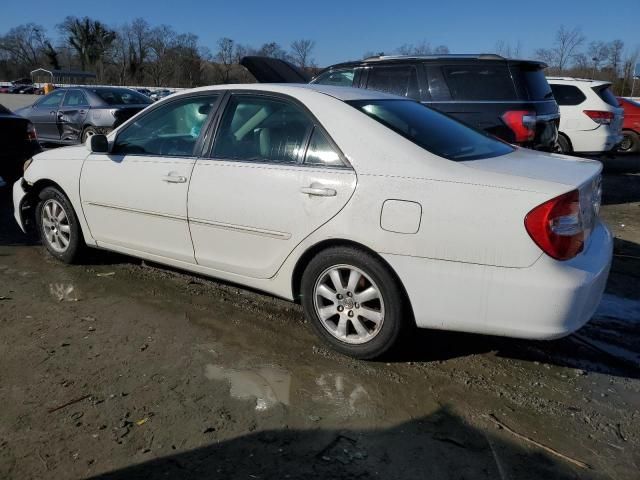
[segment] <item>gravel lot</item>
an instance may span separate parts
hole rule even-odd
[[[613,270],[603,305],[592,322],[575,335],[553,342],[531,342],[470,335],[424,331],[414,337],[401,356],[382,362],[359,362],[332,353],[312,335],[298,306],[234,286],[158,267],[132,258],[95,251],[83,266],[66,266],[49,259],[38,242],[21,234],[14,223],[7,188],[0,190],[0,400],[0,479],[244,478],[519,479],[639,479],[640,459],[640,158],[607,159],[603,216],[617,237]]]

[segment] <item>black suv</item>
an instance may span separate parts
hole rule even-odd
[[[535,61],[507,59],[493,54],[473,55],[381,56],[369,58],[361,61],[336,64],[321,71],[311,82],[325,85],[346,86],[371,89],[412,98],[443,112],[467,124],[492,134],[509,142],[530,148],[551,151],[555,149],[559,122],[559,110],[543,71],[548,65]],[[260,82],[269,83],[277,82],[298,83],[304,81],[304,73],[283,61],[261,57],[244,57],[241,62]]]

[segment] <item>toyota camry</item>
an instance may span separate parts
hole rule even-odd
[[[413,326],[535,339],[551,339],[570,334],[588,321],[600,301],[613,253],[610,232],[599,219],[601,163],[518,148],[462,124],[413,100],[366,90],[314,85],[226,85],[179,92],[145,109],[106,136],[96,133],[83,145],[47,151],[26,162],[24,177],[14,184],[13,194],[16,220],[22,228],[36,227],[48,252],[63,262],[77,262],[86,246],[112,250],[257,289],[300,303],[317,334],[340,352],[359,358],[374,358],[388,351]]]

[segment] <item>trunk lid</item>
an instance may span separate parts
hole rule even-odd
[[[274,58],[257,56],[246,56],[241,59],[240,64],[246,68],[256,79],[260,83],[308,83],[311,79],[308,74],[291,63],[284,60]]]
[[[525,178],[557,184],[557,193],[550,194],[550,198],[574,190],[578,190],[581,224],[584,234],[586,243],[598,217],[602,195],[601,178],[602,165],[599,161],[533,151],[520,148],[510,154],[487,159],[463,162],[464,165],[481,170],[508,175],[512,177],[514,187],[521,187],[525,185],[516,179]]]

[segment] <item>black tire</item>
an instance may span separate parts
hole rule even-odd
[[[635,153],[640,151],[640,136],[636,132],[629,130],[623,130],[623,140],[617,148],[618,152],[625,153]]]
[[[568,139],[568,138],[561,134],[558,135],[557,144],[557,149],[558,153],[569,154],[573,151],[570,143]]]
[[[81,229],[77,217],[71,204],[67,198],[61,191],[54,187],[46,187],[40,192],[39,197],[40,200],[36,208],[36,222],[42,243],[50,254],[59,260],[68,264],[77,263],[80,259],[81,255],[86,247],[83,239]],[[57,242],[50,240],[52,233],[51,228],[46,225],[49,215],[45,210],[52,211],[48,208],[57,208],[53,211],[59,211],[60,207],[64,212],[64,218],[54,227],[57,231],[58,237],[63,236],[66,244],[63,249],[62,239]],[[61,228],[68,227],[68,232],[63,233]]]
[[[387,265],[374,256],[362,250],[349,247],[332,247],[318,253],[309,263],[303,272],[301,284],[302,305],[306,316],[318,336],[340,353],[359,359],[371,359],[379,357],[388,352],[396,345],[412,323],[401,285]],[[362,343],[353,344],[339,339],[331,333],[321,320],[316,307],[318,300],[313,298],[316,286],[329,277],[328,270],[337,267],[343,268],[343,275],[349,272],[348,266],[355,267],[361,274],[362,287],[374,286],[380,293],[381,300],[372,300],[382,306],[382,320],[379,327],[369,323],[367,319],[358,315],[344,320],[348,327],[357,338],[354,321],[358,321],[360,326],[367,325],[367,331],[371,330],[372,338]],[[336,313],[333,318],[337,326],[338,320],[348,313],[352,315],[356,312],[364,312],[355,308],[369,308],[372,303],[360,306],[357,302],[358,286],[351,292],[345,293],[345,302],[347,293],[352,298],[350,306],[341,306],[343,313]],[[348,277],[342,276],[344,285],[348,284]],[[331,307],[338,304],[339,300],[332,300]]]
[[[87,142],[86,141],[88,137],[99,133],[97,129],[91,126],[88,126],[83,129],[81,136],[81,141],[83,144]]]

